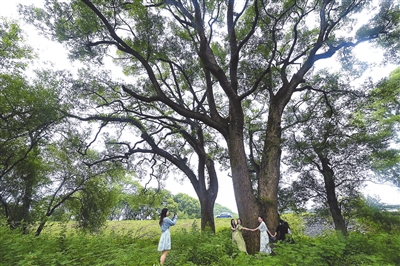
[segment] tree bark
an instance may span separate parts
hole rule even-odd
[[[31,221],[30,216],[30,210],[32,202],[34,177],[34,174],[30,173],[25,177],[23,178],[25,183],[24,194],[22,200],[21,221],[20,219],[24,235],[25,234],[28,233],[28,225]]]
[[[232,180],[238,211],[244,227],[254,228],[258,225],[257,218],[259,215],[259,206],[255,197],[254,194],[247,164],[246,154],[244,146],[243,125],[244,117],[239,102],[235,105],[231,105],[231,117],[227,139],[230,162],[232,174]],[[251,255],[258,251],[259,241],[255,233],[248,233],[245,231],[243,235],[245,239],[247,250]]]
[[[280,177],[281,144],[281,133],[282,135],[281,124],[282,112],[278,107],[273,104],[270,104],[269,114],[265,140],[264,143],[264,147],[262,157],[258,187],[259,203],[260,215],[262,215],[269,229],[275,229],[278,223],[279,217],[277,209],[277,202],[278,188]]]
[[[46,223],[46,221],[42,221],[39,225],[36,231],[35,236],[39,236],[44,228],[44,227]]]
[[[208,182],[209,185],[207,189],[206,185],[206,181],[204,180],[204,176],[205,176],[203,172],[199,173],[199,186],[200,188],[198,192],[196,191],[199,198],[201,209],[201,230],[204,231],[208,228],[214,233],[215,233],[214,207],[215,201],[218,194],[218,179],[213,160],[207,157],[207,156],[204,152],[202,158],[201,156],[199,165],[203,165],[202,161],[204,160],[204,163],[208,172],[209,179]],[[204,169],[204,167],[201,168]]]
[[[329,167],[328,159],[324,157],[320,153],[318,155],[322,164],[322,170],[321,172],[324,178],[325,190],[326,188],[327,201],[333,220],[336,231],[341,231],[343,235],[347,235],[347,230],[344,219],[340,210],[335,191],[334,172],[330,166]]]
[[[214,210],[213,212],[216,196],[217,195],[210,195],[210,193],[206,193],[203,197],[199,197],[200,201],[201,211],[201,229],[202,231],[211,230],[214,234],[215,232],[215,225],[214,214],[213,216]]]

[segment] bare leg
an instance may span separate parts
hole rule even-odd
[[[168,250],[163,250],[160,258],[160,262],[161,266],[164,265],[165,260],[168,252]]]

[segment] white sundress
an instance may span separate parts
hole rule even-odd
[[[260,252],[267,254],[269,254],[271,253],[271,249],[269,246],[269,244],[268,229],[265,223],[266,222],[261,222],[258,228],[260,231]]]

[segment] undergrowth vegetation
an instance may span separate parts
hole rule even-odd
[[[217,233],[201,232],[199,228],[199,221],[187,220],[180,220],[176,227],[171,228],[172,242],[172,249],[168,255],[165,266],[178,265],[182,266],[199,265],[247,265],[341,265],[400,265],[400,235],[398,230],[387,232],[352,232],[346,237],[333,231],[314,237],[310,237],[300,234],[301,230],[294,229],[295,244],[287,244],[273,243],[273,255],[264,255],[260,254],[250,255],[240,252],[232,243],[228,220],[217,220]],[[23,235],[19,230],[11,230],[5,225],[0,226],[0,265],[8,266],[59,265],[77,265],[81,266],[90,265],[112,266],[127,265],[158,265],[160,254],[157,250],[159,235],[156,221],[131,221],[127,222],[113,222],[100,234],[90,234],[77,230],[70,226],[63,226],[57,225],[47,229],[48,232],[36,237],[32,234]]]

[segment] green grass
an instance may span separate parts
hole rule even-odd
[[[312,238],[300,234],[296,235],[296,244],[274,245],[275,255],[269,256],[260,254],[250,255],[238,251],[236,246],[232,245],[231,232],[229,227],[230,219],[216,219],[217,234],[200,231],[200,220],[183,219],[178,221],[177,225],[171,228],[172,249],[168,254],[165,266],[192,266],[196,265],[213,266],[244,266],[271,265],[278,266],[301,265],[323,266],[394,265],[400,265],[400,232],[394,231],[390,233],[363,233],[351,232],[347,238],[334,232]],[[0,226],[0,266],[59,266],[63,265],[74,266],[119,266],[158,265],[160,253],[157,249],[160,232],[157,221],[117,221],[109,222],[103,232],[96,234],[88,234],[75,229],[73,222],[66,225],[57,223],[49,224],[38,238],[33,234],[23,235],[17,230],[11,230],[6,226]]]
[[[151,237],[160,233],[160,228],[158,224],[158,220],[126,220],[122,221],[108,221],[106,225],[103,229],[102,233],[107,234],[112,233],[122,233],[131,232],[135,233],[139,237]],[[74,221],[67,224],[62,224],[55,222],[47,223],[45,228],[41,234],[50,234],[52,235],[57,234],[65,228],[67,232],[72,232],[76,230]],[[175,231],[183,229],[186,230],[190,230],[194,225],[200,229],[200,219],[179,219],[175,226],[171,227],[171,231]],[[216,231],[220,231],[230,227],[230,219],[224,219],[215,219]]]

